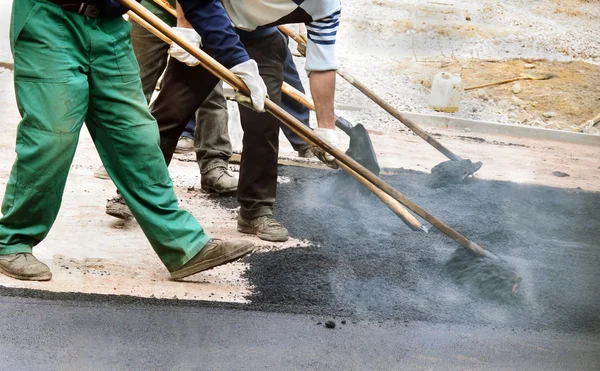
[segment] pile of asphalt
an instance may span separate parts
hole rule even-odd
[[[428,174],[404,172],[383,178],[413,200],[463,234],[505,260],[523,279],[518,300],[498,301],[458,284],[445,273],[444,265],[459,245],[434,228],[427,234],[411,231],[375,197],[345,192],[341,199],[331,193],[341,191],[336,172],[301,168],[281,167],[279,174],[286,182],[279,184],[275,215],[295,238],[310,240],[314,246],[259,252],[246,259],[251,264],[246,276],[255,289],[251,299],[253,308],[350,316],[359,319],[481,324],[532,329],[554,329],[566,331],[600,331],[600,193],[475,179],[456,186],[434,189],[427,187]],[[222,206],[232,208],[239,206],[233,199],[221,199]]]

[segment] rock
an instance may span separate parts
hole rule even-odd
[[[532,120],[533,118],[534,117],[530,114],[526,112],[521,112],[516,118],[519,122],[524,123],[526,123]]]
[[[519,98],[515,96],[512,96],[511,101],[512,99],[513,104],[519,107],[525,105],[525,102]]]
[[[546,111],[548,112],[544,112],[543,115],[546,118],[553,118],[557,116],[556,112],[550,111]]]
[[[342,324],[346,325],[345,324],[347,323],[346,320],[342,320],[341,323]]]
[[[478,97],[484,100],[488,100],[491,98],[485,89],[477,89]]]
[[[522,92],[522,88],[520,84],[520,83],[516,82],[518,83],[513,84],[511,90],[514,94],[518,94]]]
[[[506,110],[510,109],[511,105],[511,104],[507,99],[503,99],[497,102],[497,107],[502,110],[506,111]]]
[[[571,176],[567,173],[566,173],[559,171],[554,171],[552,174],[558,177],[568,177]]]
[[[465,19],[467,21],[471,21],[471,17],[470,16],[466,16]]]
[[[526,63],[525,63],[523,67],[526,69],[532,69],[536,67],[534,64]]]
[[[336,327],[336,323],[334,321],[330,320],[328,321],[326,321],[325,324],[324,324],[326,328],[334,329]]]

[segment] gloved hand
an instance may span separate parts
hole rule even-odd
[[[302,39],[304,40],[304,42],[303,44],[299,43],[297,43],[297,50],[300,55],[301,56],[305,57],[306,55],[306,46],[308,39],[307,40],[307,35],[303,34],[302,34],[297,35]]]
[[[338,133],[335,129],[317,128],[315,130],[315,134],[337,148],[340,144],[340,138]],[[311,149],[313,153],[318,159],[324,163],[329,167],[333,169],[338,169],[337,163],[334,157],[319,147],[313,146]]]
[[[192,67],[196,66],[200,64],[199,60],[192,56],[192,55],[175,43],[173,42],[168,52],[172,57]],[[197,47],[201,47],[201,36],[192,28],[177,27],[173,27],[173,31],[186,41]]]
[[[249,60],[233,67],[229,70],[242,79],[250,91],[250,98],[239,92],[236,92],[235,98],[238,103],[248,106],[259,112],[265,112],[264,106],[265,98],[268,98],[267,88],[259,73],[257,63],[253,60]]]

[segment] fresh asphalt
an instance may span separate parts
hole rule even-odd
[[[279,186],[276,214],[295,238],[313,241],[314,247],[264,250],[247,258],[247,276],[254,289],[248,305],[45,292],[0,287],[0,370],[410,370],[414,369],[541,370],[600,370],[600,234],[599,194],[584,191],[478,180],[445,189],[428,189],[426,174],[406,173],[386,178],[390,183],[476,241],[508,261],[524,279],[518,301],[501,302],[481,297],[479,293],[458,285],[443,273],[444,263],[457,245],[433,229],[428,235],[411,233],[378,200],[352,194],[352,202],[327,203],[318,198],[333,178],[319,171],[286,168],[279,172],[290,181]],[[225,199],[221,206],[237,207],[235,200]],[[337,323],[333,330],[322,325],[331,319]]]
[[[481,326],[445,325],[417,322],[406,323],[390,322],[348,321],[343,326],[341,318],[336,318],[337,328],[329,329],[317,323],[330,319],[312,316],[253,311],[201,306],[178,306],[176,302],[123,304],[118,301],[87,300],[85,294],[76,300],[36,299],[0,296],[0,369],[5,370],[271,370],[354,370],[457,369],[600,370],[600,336],[596,334],[573,334],[548,331],[528,331]]]

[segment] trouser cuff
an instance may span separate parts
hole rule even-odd
[[[0,245],[0,255],[8,255],[22,253],[32,253],[32,247],[27,245],[21,244],[17,244],[15,245]]]
[[[204,162],[200,168],[200,172],[202,176],[203,175],[216,168],[228,168],[228,161],[226,161],[219,159],[215,159],[217,160],[213,160],[209,161],[206,165]]]
[[[242,207],[240,209],[240,214],[241,218],[246,220],[250,220],[263,216],[269,216],[273,215],[272,207],[268,207],[264,206],[266,207],[262,207],[254,209],[246,209]]]

